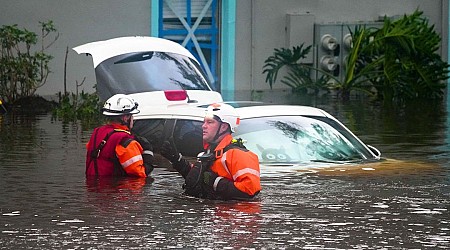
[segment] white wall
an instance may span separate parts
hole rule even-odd
[[[448,13],[447,0],[424,1],[419,0],[302,0],[242,0],[237,2],[236,35],[236,89],[247,89],[262,90],[270,88],[262,72],[265,59],[272,55],[275,48],[285,47],[286,27],[286,14],[295,12],[302,13],[308,12],[314,15],[316,23],[339,22],[372,21],[384,15],[391,16],[409,14],[420,8],[429,19],[431,24],[435,24],[436,31],[442,34],[443,49],[441,55],[447,60],[448,32]],[[274,89],[286,89],[282,83],[278,82],[273,85]]]
[[[40,34],[39,21],[52,20],[60,34],[59,40],[46,52],[54,56],[50,66],[52,71],[46,84],[38,90],[37,94],[45,96],[54,94],[64,90],[63,84],[64,78],[64,61],[67,45],[69,49],[67,67],[67,87],[69,92],[75,92],[75,81],[81,82],[83,78],[87,77],[85,83],[82,87],[85,91],[92,93],[95,82],[95,75],[93,70],[91,57],[79,55],[70,48],[96,40],[102,40],[120,36],[137,35],[150,35],[150,0],[134,0],[130,1],[120,0],[81,0],[71,1],[49,0],[0,0],[1,11],[0,20],[0,26],[16,24],[20,27]]]
[[[286,14],[292,12],[309,12],[315,15],[316,22],[347,22],[368,20],[372,21],[383,15],[394,16],[412,12],[417,8],[424,11],[425,15],[436,25],[436,30],[442,34],[443,40],[443,56],[446,61],[448,40],[448,0],[436,0],[430,1],[414,0],[237,0],[236,31],[236,71],[235,76],[236,90],[269,90],[269,85],[264,81],[265,77],[262,73],[262,69],[265,59],[273,53],[274,48],[285,47],[285,38]],[[53,73],[49,76],[48,83],[38,90],[38,94],[46,96],[51,95],[63,90],[64,72],[64,59],[67,46],[71,48],[88,42],[122,36],[135,35],[150,35],[150,27],[151,0],[75,0],[70,1],[52,0],[0,0],[1,11],[0,20],[0,25],[6,25],[17,24],[32,31],[38,32],[38,21],[53,20],[60,34],[60,38],[48,52],[55,57],[50,66]],[[88,92],[94,92],[95,77],[91,62],[91,58],[76,54],[73,50],[69,50],[67,69],[67,79],[68,91],[75,92],[75,81],[81,82],[83,77],[87,77],[86,82],[81,88]],[[273,87],[281,89],[288,89],[277,81]]]

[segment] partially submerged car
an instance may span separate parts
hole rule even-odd
[[[87,54],[92,56],[97,83],[97,92],[102,102],[115,94],[129,94],[139,103],[140,107],[148,105],[174,103],[163,92],[169,90],[185,90],[190,98],[199,102],[222,102],[222,96],[217,92],[211,89],[210,84],[199,63],[191,53],[179,44],[169,40],[154,37],[134,36],[132,37],[122,37],[89,43],[72,48],[79,54]],[[190,100],[182,100],[186,102]]]
[[[261,170],[263,174],[273,171],[289,171],[321,166],[333,166],[347,164],[361,164],[381,160],[381,152],[374,147],[365,144],[339,121],[323,110],[311,107],[292,105],[271,105],[255,102],[226,102],[235,107],[242,121],[233,136],[244,140],[244,145],[258,156],[261,164]],[[140,113],[135,115],[134,132],[148,138],[155,146],[156,153],[165,140],[171,141],[184,156],[195,158],[198,153],[202,151],[202,126],[205,109],[209,104],[187,103],[185,104],[161,105],[157,106],[140,108]],[[184,95],[180,92],[178,96]]]
[[[147,138],[153,143],[156,154],[164,141],[170,140],[183,155],[194,160],[198,153],[202,151],[202,125],[205,109],[209,104],[223,101],[220,94],[212,90],[209,83],[198,62],[191,53],[177,43],[165,39],[150,37],[124,37],[85,44],[74,48],[76,52],[92,55],[97,81],[97,92],[103,101],[117,93],[130,94],[139,104],[140,113],[135,115],[134,132]],[[310,169],[319,166],[340,166],[350,164],[363,164],[381,160],[381,153],[375,148],[365,144],[340,122],[325,111],[311,107],[291,105],[270,105],[253,102],[236,102],[228,104],[235,106],[241,117],[241,123],[233,137],[243,139],[247,148],[258,155],[261,165],[261,173]],[[164,165],[164,159],[157,157],[161,160],[160,166]]]

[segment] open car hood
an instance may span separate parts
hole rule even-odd
[[[191,53],[179,44],[162,38],[137,36],[135,37],[123,37],[89,43],[72,48],[79,54],[87,54],[92,56],[97,82],[97,92],[101,100],[105,100],[115,94],[130,94],[141,106],[170,103],[163,91],[169,90],[185,90],[189,98],[184,101],[193,100],[200,102],[222,102],[222,96],[211,89],[210,84],[199,63]]]

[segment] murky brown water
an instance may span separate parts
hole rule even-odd
[[[271,249],[275,248],[336,249],[448,249],[450,245],[450,133],[445,106],[419,105],[400,110],[376,107],[355,101],[346,105],[307,100],[315,106],[322,108],[338,118],[365,142],[377,147],[389,160],[380,165],[356,169],[338,169],[313,173],[283,174],[264,176],[262,180],[263,189],[259,202],[225,202],[193,199],[181,195],[182,177],[164,169],[155,169],[153,181],[142,182],[136,178],[98,183],[87,181],[84,175],[84,143],[88,140],[91,131],[85,131],[78,125],[65,125],[58,121],[52,121],[50,115],[30,116],[0,116],[0,249],[103,249],[184,248]]]

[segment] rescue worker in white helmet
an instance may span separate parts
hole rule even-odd
[[[236,111],[232,106],[222,103],[216,103],[208,106],[202,127],[203,132],[202,136],[204,147],[204,151],[198,155],[198,161],[191,165],[176,149],[174,145],[168,141],[164,142],[161,149],[161,154],[171,162],[173,166],[185,179],[184,189],[186,194],[202,198],[230,200],[228,199],[254,199],[261,189],[259,161],[257,156],[243,146],[242,140],[233,139],[232,134],[239,124],[240,119]]]
[[[86,176],[125,176],[148,177],[153,169],[153,147],[146,138],[132,135],[130,131],[133,126],[133,114],[139,113],[138,104],[133,99],[126,95],[122,94],[116,94],[108,99],[104,104],[102,110],[108,121],[106,125],[95,128],[87,145],[86,164]]]

